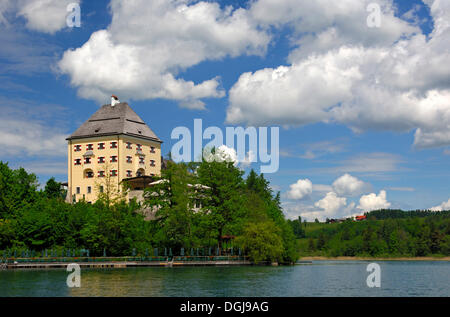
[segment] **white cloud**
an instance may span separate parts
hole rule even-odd
[[[80,3],[80,0],[18,0],[17,16],[23,16],[27,21],[26,28],[37,31],[52,34],[66,27],[67,27],[66,20],[68,3]]]
[[[15,163],[16,167],[10,166],[14,168],[22,167],[30,173],[39,174],[49,175],[53,176],[58,175],[67,175],[67,162],[63,162],[59,161],[58,162],[46,161],[42,161],[38,162],[28,162],[24,163],[16,164]]]
[[[329,168],[322,171],[326,171],[334,173],[342,173],[340,172],[349,173],[353,172],[358,173],[381,173],[397,171],[400,169],[399,164],[405,161],[400,156],[390,153],[376,152],[374,153],[364,153],[353,156],[338,163],[338,166]]]
[[[354,202],[347,203],[347,199],[344,197],[339,197],[336,193],[332,192],[328,192],[325,197],[315,203],[314,206],[294,205],[286,205],[285,209],[288,215],[291,219],[296,218],[300,216],[304,219],[311,221],[315,220],[316,218],[323,222],[327,218],[342,218],[351,217],[356,214],[355,206]]]
[[[313,184],[313,191],[316,192],[329,192],[333,190],[332,187],[333,186],[321,184]]]
[[[42,122],[25,119],[0,118],[0,146],[2,149],[2,157],[7,156],[14,156],[22,154],[33,156],[37,155],[44,156],[64,156],[67,151],[66,135]]]
[[[334,215],[335,213],[347,204],[346,198],[342,197],[338,197],[338,195],[334,192],[328,192],[324,198],[315,203],[315,207],[322,209],[323,209],[326,214]]]
[[[285,149],[279,152],[281,156],[288,157],[297,157],[305,159],[314,159],[328,154],[332,154],[341,152],[345,150],[345,145],[330,141],[323,141],[307,144],[302,144],[301,147],[304,148],[304,153],[299,155],[294,153],[289,149]]]
[[[56,114],[63,118],[65,111],[61,107],[54,105],[39,105],[33,102],[22,100],[12,100],[0,96],[0,111],[2,115],[0,118],[0,148],[2,149],[0,153],[0,158],[7,159],[11,157],[16,157],[20,160],[24,156],[31,156],[64,157],[67,153],[67,143],[65,139],[67,135],[61,125],[61,120],[53,117]]]
[[[5,17],[4,15],[13,7],[13,4],[11,0],[1,0],[0,3],[0,25],[7,26],[5,27],[9,26],[9,22],[8,21]]]
[[[246,168],[250,167],[253,162],[256,162],[257,157],[255,153],[251,150],[250,149],[247,153],[247,154],[243,161],[239,162],[242,168]]]
[[[367,189],[367,184],[357,178],[352,176],[349,174],[344,174],[344,175],[335,180],[332,185],[334,192],[341,196],[352,196],[359,195]]]
[[[235,57],[241,55],[263,54],[270,39],[266,33],[258,30],[257,26],[249,19],[247,10],[228,7],[221,9],[218,3],[177,0],[172,1],[160,0],[149,2],[144,0],[128,1],[112,0],[110,6],[113,17],[112,22],[108,29],[95,32],[83,46],[77,49],[66,51],[59,65],[60,71],[70,76],[71,84],[77,88],[81,97],[103,101],[113,92],[120,95],[122,99],[144,99],[161,98],[179,100],[181,106],[198,109],[203,109],[204,103],[198,99],[210,97],[215,98],[223,97],[225,93],[220,87],[220,78],[214,78],[198,83],[177,78],[179,72],[207,60],[217,60],[228,56]]]
[[[310,196],[313,190],[313,186],[311,181],[308,179],[300,179],[294,184],[290,185],[290,189],[287,194],[288,198],[292,199],[299,200],[306,198]]]
[[[428,1],[436,25],[429,38],[420,33],[419,29],[394,16],[394,9],[390,1],[382,1],[383,13],[381,29],[371,29],[364,25],[367,14],[365,10],[366,1],[318,1],[299,3],[293,0],[280,1],[275,4],[269,1],[261,0],[252,5],[252,14],[265,23],[279,25],[290,24],[299,30],[299,48],[291,52],[289,59],[290,65],[263,69],[250,73],[243,73],[230,91],[227,123],[302,125],[319,122],[337,122],[345,124],[357,132],[373,129],[406,132],[416,130],[414,144],[417,148],[436,147],[450,144],[450,69],[447,62],[450,58],[449,46],[450,36],[450,5],[448,1]],[[309,10],[301,10],[303,5]]]
[[[431,211],[439,211],[450,210],[450,198],[448,201],[444,202],[441,204],[437,206],[430,208]]]
[[[378,195],[374,193],[362,196],[360,199],[359,204],[357,208],[361,209],[365,212],[368,212],[374,210],[382,209],[386,209],[390,207],[392,205],[386,199],[386,192],[385,190],[381,190]]]

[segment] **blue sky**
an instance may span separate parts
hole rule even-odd
[[[65,139],[114,93],[123,101],[127,101],[164,142],[163,153],[167,154],[176,140],[170,140],[171,131],[178,126],[193,128],[194,119],[201,118],[204,126],[280,126],[280,168],[278,173],[266,175],[275,190],[281,191],[286,214],[293,219],[299,215],[309,219],[352,215],[375,208],[425,209],[433,207],[437,210],[450,208],[450,98],[449,28],[450,6],[444,0],[408,1],[373,0],[319,1],[284,0],[226,1],[131,1],[124,4],[116,0],[82,1],[6,0],[0,3],[0,112],[0,160],[9,162],[12,167],[22,166],[37,174],[42,184],[51,176],[65,182],[67,165]],[[72,2],[81,3],[81,27],[69,28],[66,24],[66,5]],[[381,10],[380,28],[368,28],[366,20],[370,13],[366,9],[369,3],[379,3]]]

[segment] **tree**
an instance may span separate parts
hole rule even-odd
[[[178,164],[168,160],[166,169],[162,171],[161,177],[156,179],[155,184],[144,190],[145,206],[156,210],[156,222],[159,230],[162,230],[162,234],[163,240],[161,242],[166,246],[179,248],[184,246],[188,247],[192,245],[193,223],[193,212],[191,208],[195,202],[197,191],[200,190],[197,185],[195,177],[188,172],[187,164],[181,163]]]
[[[4,218],[11,217],[20,206],[27,203],[33,202],[38,196],[37,188],[38,184],[36,176],[33,174],[29,174],[22,168],[11,170],[7,163],[0,162],[0,218]]]
[[[264,221],[266,222],[252,223],[248,223],[244,230],[243,234],[236,239],[236,244],[243,248],[249,256],[250,260],[256,263],[263,261],[269,261],[273,262],[282,260],[283,248],[282,240],[279,235],[279,230],[275,224],[271,221]]]
[[[64,193],[61,189],[61,183],[57,182],[56,182],[54,176],[47,181],[44,191],[44,192],[48,198],[64,198]]]
[[[313,238],[309,238],[308,241],[308,247],[309,251],[315,251],[316,249],[315,244]]]
[[[219,248],[222,248],[222,237],[226,234],[230,234],[233,232],[227,232],[231,224],[235,223],[245,215],[245,210],[244,182],[242,178],[243,172],[236,167],[232,162],[218,162],[216,161],[208,162],[205,160],[199,165],[197,172],[199,183],[208,187],[208,192],[204,200],[204,209],[208,211],[211,226],[217,231],[217,237]]]
[[[109,163],[105,163],[104,168],[105,173],[103,178],[96,182],[95,186],[97,193],[97,199],[103,201],[107,206],[124,201],[128,190],[127,183],[118,184],[117,177],[113,177],[111,173],[111,168]]]
[[[322,250],[324,247],[326,242],[325,241],[325,236],[323,232],[322,231],[319,235],[319,237],[317,243],[317,248],[318,250]]]
[[[292,221],[290,220],[288,221],[291,226],[293,230],[293,232],[296,238],[300,239],[305,237],[305,232],[302,226],[302,223],[301,218],[299,215],[298,219]]]

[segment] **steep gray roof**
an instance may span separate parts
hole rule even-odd
[[[136,113],[132,109],[126,102],[116,104],[113,108],[110,104],[104,105],[96,112],[71,135],[67,140],[99,136],[118,135],[128,135],[152,140],[163,143],[156,135]]]

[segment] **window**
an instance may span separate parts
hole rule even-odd
[[[102,178],[105,177],[105,172],[103,171],[98,171],[98,177]]]
[[[105,163],[105,157],[98,157],[98,163]]]
[[[111,156],[110,159],[111,164],[112,163],[117,162],[117,156]]]
[[[104,187],[102,186],[99,187],[100,193],[103,193],[104,191]]]
[[[136,144],[137,151],[138,149],[139,151],[142,150],[142,145],[140,144]]]
[[[81,151],[81,145],[75,145],[74,147],[74,151],[77,152]]]
[[[100,150],[105,149],[105,143],[98,143],[98,149]]]
[[[110,144],[110,148],[114,149],[117,148],[117,142],[111,142]]]
[[[81,165],[81,159],[75,159],[74,161],[74,165]]]
[[[150,149],[150,153],[156,153],[155,148],[156,147],[151,146]]]
[[[144,157],[140,157],[139,160],[139,164],[145,164],[145,160]]]
[[[110,175],[113,176],[117,176],[117,170],[111,170]]]
[[[132,177],[132,171],[131,170],[127,170],[127,177]]]
[[[144,176],[145,175],[145,171],[141,169],[137,171],[136,176],[139,177]]]
[[[88,186],[87,189],[87,193],[90,194],[91,194],[92,190],[91,186]]]
[[[127,156],[127,161],[125,162],[129,163],[132,163],[132,157],[131,156]]]
[[[132,143],[130,142],[126,142],[126,148],[128,149],[132,149]]]
[[[87,157],[86,156],[84,163],[87,164],[91,164],[91,158]]]
[[[156,167],[155,162],[154,160],[150,160],[150,166],[154,167],[155,165]]]
[[[86,174],[86,178],[93,178],[94,177],[94,173],[91,171],[86,171],[85,176]]]
[[[87,151],[92,150],[93,150],[93,144],[87,144],[86,146],[86,150],[89,150]]]
[[[80,187],[76,187],[76,194],[80,194]]]

